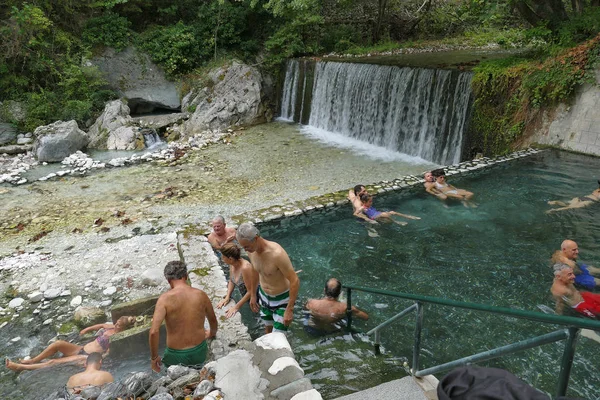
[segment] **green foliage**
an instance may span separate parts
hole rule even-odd
[[[475,98],[471,127],[472,147],[488,155],[508,153],[515,143],[519,141],[528,126],[533,126],[543,107],[551,107],[558,103],[567,101],[580,84],[595,81],[595,70],[600,60],[600,34],[597,37],[575,48],[564,50],[542,61],[520,58],[513,58],[484,62],[474,69],[475,74],[472,81]]]
[[[265,43],[265,47],[269,54],[267,65],[272,66],[279,65],[288,58],[306,54],[316,54],[322,49],[320,42],[323,23],[323,17],[316,15],[303,15],[294,19],[275,32]]]
[[[573,46],[594,36],[600,32],[600,7],[595,7],[586,11],[583,15],[577,16],[562,24],[558,31],[558,41],[562,47],[566,47]]]
[[[112,12],[108,12],[101,16],[89,19],[86,23],[82,36],[83,43],[92,46],[100,45],[114,48],[119,51],[122,50],[130,44],[130,30],[131,23],[124,17]]]

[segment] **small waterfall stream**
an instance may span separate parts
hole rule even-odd
[[[288,60],[281,102],[281,119],[298,122],[320,129],[441,164],[452,164],[460,161],[463,136],[467,123],[471,99],[470,83],[472,74],[458,71],[359,64],[332,62],[317,62]]]

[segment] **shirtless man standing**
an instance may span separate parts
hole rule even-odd
[[[111,383],[114,379],[112,375],[108,372],[101,370],[102,364],[102,353],[94,352],[87,357],[85,364],[85,371],[74,375],[69,378],[67,385],[68,390],[74,393],[80,393],[81,390],[88,386],[101,386],[107,383]]]
[[[600,279],[594,276],[600,276],[600,268],[585,265],[581,263],[579,265],[577,262],[579,251],[577,243],[572,240],[567,239],[562,242],[560,250],[555,251],[551,259],[553,264],[560,263],[566,264],[572,268],[575,274],[575,284],[589,290],[593,290],[599,286],[600,286]]]
[[[559,315],[563,313],[565,304],[585,316],[592,318],[597,318],[600,314],[600,295],[588,292],[580,292],[574,287],[575,277],[572,269],[569,265],[562,263],[558,263],[554,265],[554,272],[555,278],[551,288],[551,292],[556,301],[556,311]]]
[[[219,215],[212,220],[212,225],[213,231],[209,234],[207,238],[214,250],[218,250],[224,245],[234,240],[235,238],[236,232],[235,228],[227,228],[225,221],[223,216]]]
[[[287,253],[278,243],[266,240],[260,236],[258,229],[250,223],[244,223],[239,226],[237,233],[237,240],[247,253],[253,266],[259,274],[259,282],[253,279],[252,285],[249,289],[251,295],[250,306],[254,312],[260,311],[261,318],[265,324],[265,332],[270,334],[273,330],[285,333],[292,321],[294,305],[298,295],[300,282]],[[257,302],[257,293],[259,305]]]
[[[164,274],[171,288],[168,292],[162,294],[156,304],[149,336],[151,356],[151,366],[154,371],[160,372],[161,359],[158,354],[159,335],[162,322],[166,320],[167,344],[162,360],[166,367],[173,365],[184,365],[198,368],[205,362],[208,348],[206,339],[216,337],[217,327],[217,321],[212,304],[206,293],[187,284],[188,275],[186,265],[180,261],[171,261],[165,266]],[[204,328],[205,319],[209,319],[210,331]]]

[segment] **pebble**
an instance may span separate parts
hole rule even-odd
[[[43,325],[48,325],[52,323],[53,321],[53,319],[49,318],[50,319],[46,319],[43,323]]]
[[[11,300],[8,305],[9,308],[13,308],[15,309],[19,307],[23,304],[25,300],[22,298],[18,297]]]
[[[76,296],[71,300],[70,305],[72,307],[76,307],[80,305],[81,305],[82,301],[82,296],[78,295],[79,296]]]
[[[14,338],[13,339],[12,337],[11,342],[15,343],[21,340],[21,337],[19,336]]]
[[[100,306],[102,307],[106,307],[112,304],[112,300],[108,299],[110,300],[107,300],[100,302]]]
[[[36,291],[28,295],[28,298],[30,302],[35,303],[40,301],[44,298],[44,294],[43,293],[39,291]]]
[[[87,280],[84,284],[85,287],[87,288],[92,286],[93,282],[92,280]]]
[[[103,294],[109,296],[115,294],[117,290],[116,287],[112,286],[108,286],[103,292]]]
[[[53,289],[49,289],[45,291],[44,292],[44,298],[46,299],[50,299],[50,300],[58,297],[61,293],[62,289],[59,289],[55,288]]]

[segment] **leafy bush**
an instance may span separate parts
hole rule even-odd
[[[272,35],[265,43],[265,47],[268,53],[267,65],[274,66],[279,65],[287,59],[295,56],[307,54],[315,54],[321,51],[320,41],[323,22],[323,17],[316,15],[305,15],[297,18],[286,24]]]
[[[130,43],[131,34],[130,29],[131,24],[128,19],[112,12],[108,12],[99,17],[91,18],[86,22],[82,37],[83,43],[92,46],[101,45],[114,48],[120,51],[127,47]]]

